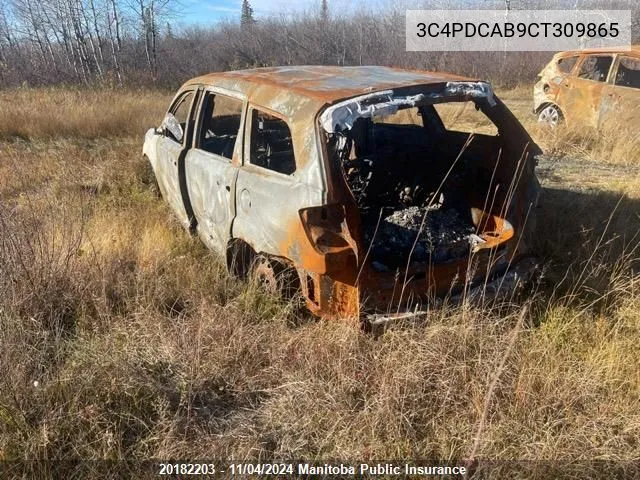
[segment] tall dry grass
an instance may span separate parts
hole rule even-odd
[[[514,305],[446,307],[413,324],[399,325],[376,338],[348,325],[314,320],[256,287],[229,279],[220,260],[183,232],[164,204],[156,199],[140,169],[140,135],[96,135],[94,115],[132,97],[126,92],[96,97],[83,122],[61,127],[59,136],[48,126],[63,121],[58,111],[36,111],[24,106],[21,133],[4,124],[0,132],[0,256],[0,458],[29,460],[174,459],[232,458],[238,460],[304,459],[322,464],[330,458],[354,462],[428,457],[456,463],[475,458],[479,472],[491,478],[590,478],[613,472],[621,478],[637,474],[640,426],[640,295],[637,228],[640,221],[640,191],[623,190],[629,182],[640,182],[626,169],[623,184],[616,170],[601,175],[595,187],[580,189],[579,175],[595,165],[589,158],[576,160],[571,184],[562,185],[562,178],[545,177],[536,247],[546,262],[542,284]],[[97,478],[119,465],[74,462],[43,464],[0,464],[5,476]],[[66,93],[35,91],[24,96],[48,104]],[[139,108],[131,125],[154,124],[160,119]],[[143,94],[156,113],[165,109],[166,97]],[[131,132],[126,115],[113,119],[111,132]],[[553,173],[561,177],[573,163],[559,163]],[[128,476],[141,475],[134,463]]]
[[[535,135],[541,138],[541,143],[551,155],[583,158],[595,162],[637,166],[640,161],[640,133],[636,125],[621,125],[616,122],[612,122],[599,130],[577,126],[569,126],[563,125],[555,129],[549,129],[539,125],[531,127]]]
[[[640,165],[640,133],[636,125],[621,122],[611,119],[599,129],[592,128],[577,124],[571,125],[562,124],[554,129],[538,123],[536,117],[532,112],[533,104],[531,88],[519,87],[509,90],[499,90],[498,94],[530,132],[536,142],[550,155],[557,157],[571,157],[589,160],[596,163],[623,165]]]
[[[159,124],[171,98],[171,94],[147,90],[127,91],[104,89],[87,89],[55,88],[44,89],[18,88],[0,91],[0,103],[3,114],[0,118],[0,131],[3,139],[18,138],[27,139],[38,138],[57,139],[70,137],[88,139],[132,136],[139,137],[149,128]]]

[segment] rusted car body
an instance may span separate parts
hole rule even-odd
[[[625,125],[634,126],[640,119],[640,46],[633,46],[630,50],[606,49],[561,52],[555,55],[552,60],[539,74],[539,80],[534,87],[534,111],[540,121],[554,126],[564,119],[569,125],[599,128],[608,122],[615,122],[615,126]]]
[[[224,256],[231,271],[247,272],[234,267],[234,261],[251,259],[255,270],[266,277],[277,271],[276,264],[292,268],[309,310],[318,316],[362,320],[364,313],[399,314],[438,297],[493,293],[530,274],[532,263],[520,260],[527,257],[539,186],[535,176],[535,155],[541,152],[506,106],[495,96],[489,84],[448,74],[408,71],[383,67],[280,67],[210,74],[184,83],[174,99],[161,128],[147,131],[143,153],[152,164],[161,192],[185,227],[198,234],[204,243]],[[453,102],[471,104],[475,113],[483,113],[498,131],[495,136],[446,130],[434,107]],[[401,124],[385,123],[386,118],[405,111],[413,112],[418,121]],[[436,222],[428,240],[422,234]]]

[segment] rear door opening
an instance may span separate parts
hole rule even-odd
[[[319,119],[325,130],[332,164],[337,165],[359,214],[359,225],[352,227],[359,241],[359,264],[366,263],[373,273],[424,272],[433,266],[465,262],[472,253],[485,249],[497,251],[514,235],[516,200],[519,194],[518,180],[522,177],[526,145],[524,130],[508,125],[508,119],[518,122],[494,96],[487,84],[480,82],[452,82],[430,91],[385,92],[346,102],[327,109]],[[490,119],[484,112],[495,109]]]

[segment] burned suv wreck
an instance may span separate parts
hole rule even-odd
[[[636,45],[628,49],[604,48],[588,50],[559,52],[539,74],[539,80],[533,88],[534,106],[533,110],[539,121],[554,127],[563,121],[575,126],[599,128],[611,121],[613,129],[625,131],[626,127],[636,131],[635,127],[640,116],[640,46]]]
[[[443,297],[507,294],[515,283],[526,280],[534,265],[527,257],[539,187],[534,172],[536,155],[541,151],[487,83],[446,74],[406,71],[382,67],[279,67],[211,74],[188,81],[178,92],[161,127],[145,134],[144,155],[152,164],[161,192],[185,226],[198,235],[210,248],[224,254],[230,271],[244,276],[252,272],[271,286],[278,285],[278,272],[291,270],[310,310],[316,315],[339,318],[364,318],[364,313],[398,314]],[[466,105],[496,133],[471,133],[448,128],[446,107]]]

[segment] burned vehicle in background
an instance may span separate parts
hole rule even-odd
[[[570,125],[600,128],[607,122],[615,122],[614,127],[625,126],[633,129],[640,120],[640,46],[634,46],[627,50],[610,48],[579,51],[567,51],[556,54],[551,61],[539,74],[539,80],[533,88],[534,104],[533,110],[539,121],[554,126],[565,120]]]
[[[526,280],[534,265],[528,258],[539,186],[535,174],[535,156],[541,152],[518,121],[493,92],[489,84],[447,74],[407,71],[383,67],[279,67],[211,74],[188,81],[177,94],[161,127],[147,131],[143,152],[152,165],[162,194],[187,229],[198,234],[206,245],[225,256],[229,270],[240,275],[254,274],[269,286],[278,286],[278,272],[291,271],[310,311],[319,316],[356,320],[368,315],[400,314],[444,296],[507,294],[516,283]],[[452,118],[474,133],[450,127]]]

